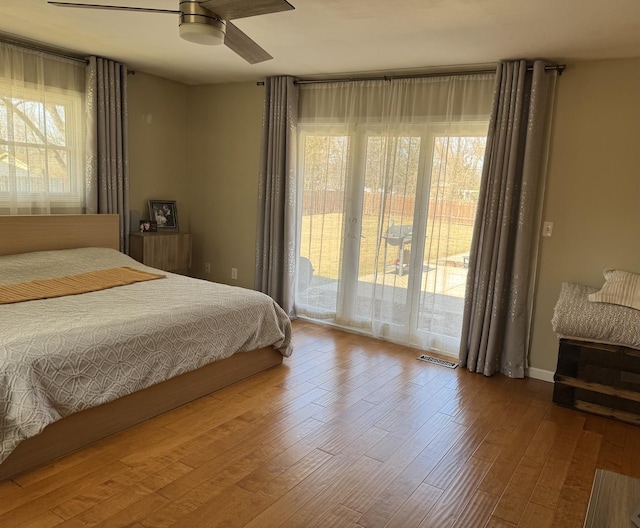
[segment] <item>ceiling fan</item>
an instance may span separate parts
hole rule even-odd
[[[229,20],[261,15],[294,9],[294,6],[285,0],[179,0],[179,10],[170,10],[150,8],[50,1],[47,3],[55,6],[141,12],[179,14],[179,33],[181,38],[194,43],[208,45],[215,45],[224,44],[251,64],[259,63],[274,58],[233,24]]]

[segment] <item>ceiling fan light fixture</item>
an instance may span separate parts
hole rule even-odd
[[[180,16],[179,31],[180,37],[190,42],[203,45],[220,45],[224,43],[226,32],[226,22],[210,11],[201,6],[197,1],[189,0],[184,0],[179,3],[180,11]]]
[[[224,43],[225,34],[224,27],[218,27],[213,25],[200,23],[188,22],[180,24],[179,28],[179,34],[181,38],[190,42],[203,45],[208,45],[212,46],[216,45],[220,45]]]

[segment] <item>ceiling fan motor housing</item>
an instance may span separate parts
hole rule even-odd
[[[226,32],[226,22],[207,9],[203,7],[196,1],[182,1],[179,5],[180,13],[179,30],[181,38],[194,43],[208,45],[218,45],[223,44]]]

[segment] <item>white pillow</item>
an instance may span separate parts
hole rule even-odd
[[[618,270],[610,270],[604,270],[605,283],[600,291],[589,295],[589,301],[596,302],[601,302],[620,305],[640,310],[640,275],[634,273]]]

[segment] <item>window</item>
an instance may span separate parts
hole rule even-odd
[[[53,212],[84,212],[85,144],[84,89],[83,82],[76,82],[85,67],[61,60],[61,77],[53,79],[52,70],[56,65],[57,59],[46,58],[34,52],[24,51],[9,46],[9,51],[2,49],[5,69],[5,77],[0,68],[0,214],[45,214]],[[24,53],[29,60],[16,60],[16,53]],[[18,72],[15,64],[24,65],[24,69]],[[67,70],[71,72],[71,81],[65,78]]]

